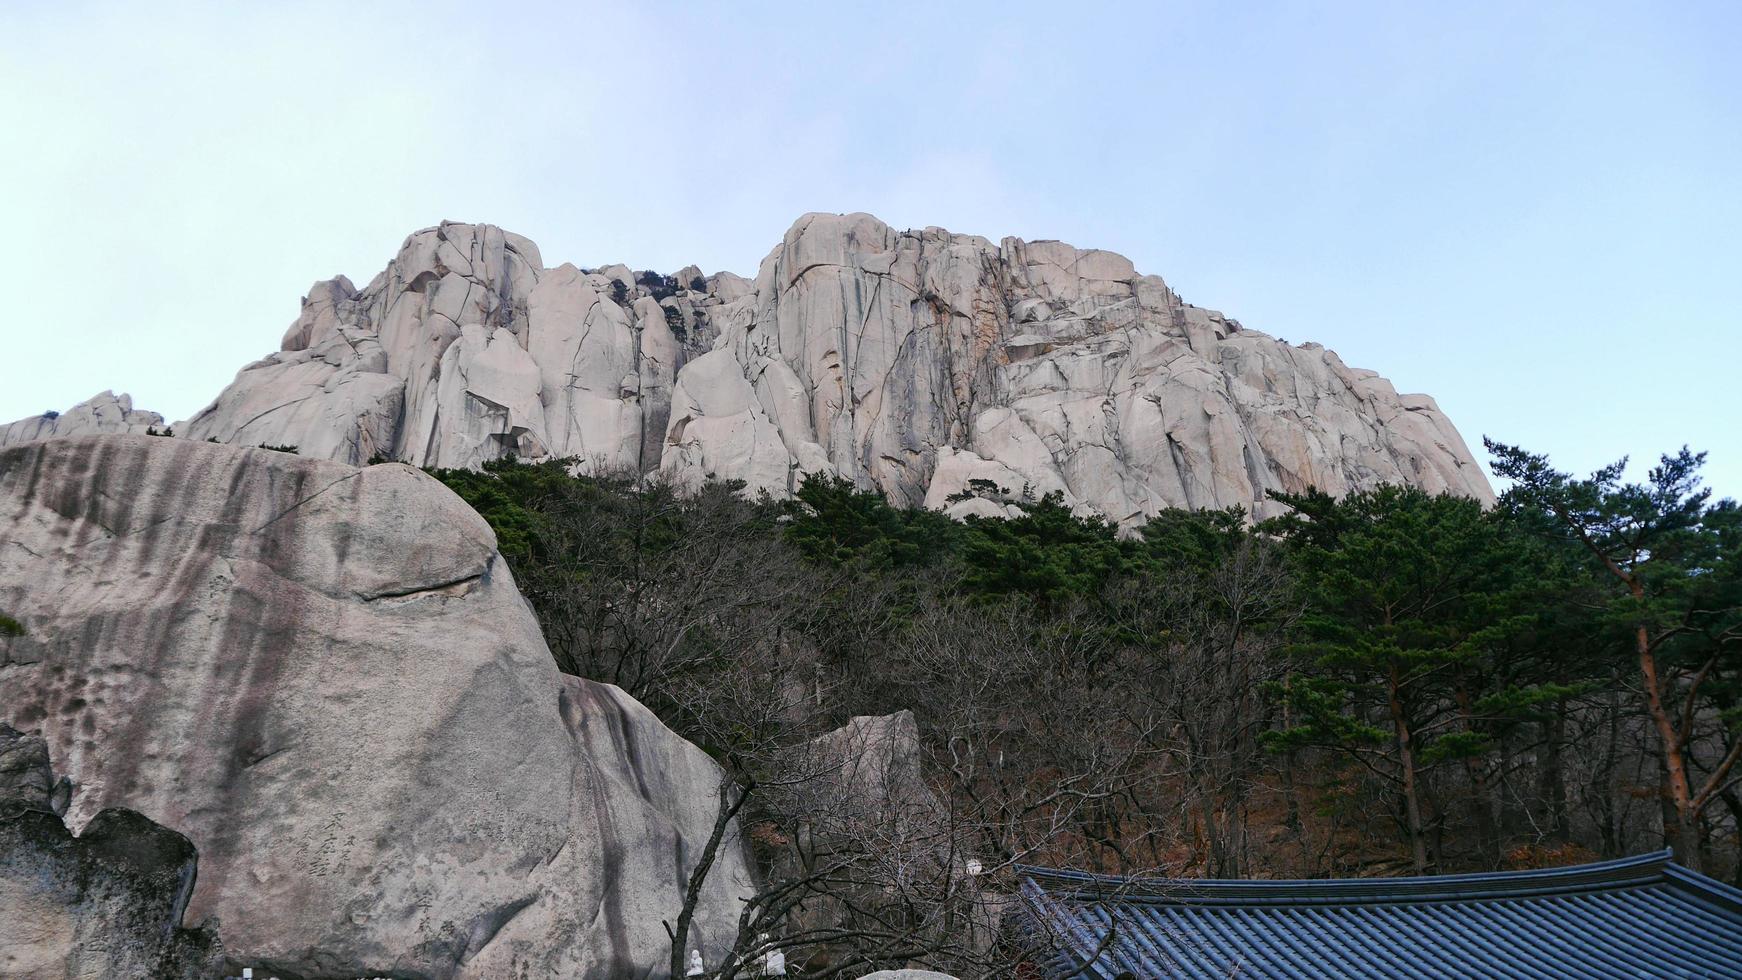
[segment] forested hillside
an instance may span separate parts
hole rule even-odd
[[[965,492],[1017,508],[1012,518],[954,520],[924,509],[899,509],[845,482],[811,478],[792,500],[751,499],[724,482],[691,494],[624,476],[570,476],[566,462],[499,462],[436,474],[488,518],[563,670],[624,687],[733,774],[721,803],[746,819],[765,873],[791,872],[807,820],[788,791],[791,751],[857,716],[912,711],[927,815],[992,878],[1013,863],[1213,877],[1334,876],[1448,872],[1567,863],[1674,845],[1682,863],[1734,880],[1742,802],[1742,512],[1698,487],[1699,456],[1682,450],[1632,485],[1615,465],[1581,481],[1514,447],[1490,444],[1498,473],[1514,485],[1491,510],[1467,498],[1389,486],[1336,499],[1316,492],[1277,496],[1287,515],[1253,526],[1239,510],[1165,511],[1130,534],[1048,498],[978,480]],[[903,923],[935,918],[952,886],[943,874],[932,888],[900,889]],[[793,885],[808,894],[880,884],[864,863],[854,875]],[[847,904],[898,933],[874,901]],[[866,833],[848,849],[872,853],[887,842]]]

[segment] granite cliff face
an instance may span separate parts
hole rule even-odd
[[[661,470],[674,479],[732,476],[777,493],[790,488],[800,472],[833,471],[884,491],[893,501],[968,512],[996,512],[989,500],[950,501],[970,480],[985,479],[1013,494],[1061,492],[1067,501],[1126,523],[1168,507],[1244,506],[1257,514],[1273,512],[1264,491],[1315,486],[1337,494],[1383,482],[1400,482],[1491,499],[1491,489],[1453,426],[1426,396],[1401,396],[1373,372],[1351,370],[1322,346],[1291,346],[1181,301],[1159,277],[1138,275],[1123,256],[1050,242],[990,241],[933,228],[898,233],[868,215],[808,215],[795,224],[763,264],[749,297],[717,313],[715,349],[685,366],[677,378]]]
[[[580,457],[593,465],[648,470],[657,466],[671,391],[680,363],[710,344],[707,309],[740,287],[730,275],[705,281],[692,269],[684,281],[634,274],[619,265],[588,273],[568,264],[546,270],[533,243],[490,225],[445,224],[410,235],[390,265],[361,291],[343,277],[315,284],[277,353],[244,368],[212,405],[175,429],[187,438],[253,445],[296,445],[301,454],[359,464],[377,456],[421,466],[469,467],[502,455]]]
[[[1276,511],[1265,492],[1315,486],[1336,494],[1393,481],[1492,500],[1488,483],[1456,429],[1427,395],[1401,395],[1374,372],[1350,368],[1318,344],[1291,345],[1184,302],[1158,277],[1139,274],[1123,256],[1051,242],[1000,241],[932,229],[898,232],[869,215],[807,215],[794,224],[751,281],[689,268],[673,276],[544,266],[532,242],[488,225],[446,224],[412,234],[386,269],[361,291],[342,278],[315,284],[277,353],[243,369],[212,405],[175,429],[179,437],[254,445],[297,445],[303,454],[356,463],[378,456],[424,466],[471,466],[501,455],[579,457],[589,466],[625,467],[683,482],[726,477],[783,495],[808,472],[837,473],[902,503],[987,515],[1004,511],[997,499],[958,497],[970,480],[987,480],[1011,496],[1060,492],[1069,503],[1129,523],[1169,506],[1242,506],[1261,515]],[[0,444],[29,437],[28,419],[0,436]]]
[[[118,806],[185,834],[198,850],[198,881],[181,897],[190,926],[219,918],[219,936],[235,963],[287,978],[390,975],[407,978],[558,976],[601,978],[662,976],[668,945],[660,920],[676,916],[688,871],[713,826],[719,767],[617,688],[560,675],[484,521],[436,481],[405,465],[356,466],[189,440],[123,435],[56,439],[0,450],[0,604],[27,632],[0,640],[0,721],[42,739],[57,771],[69,777],[66,824],[80,832]],[[708,878],[692,936],[711,958],[732,938],[751,879],[740,848],[727,847]]]

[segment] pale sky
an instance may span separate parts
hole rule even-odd
[[[0,422],[67,406],[109,387],[174,420],[193,414],[245,364],[272,351],[312,281],[343,273],[362,285],[385,265],[407,233],[445,219],[494,223],[534,239],[547,262],[675,270],[687,264],[748,275],[803,211],[870,211],[898,228],[936,225],[989,237],[1052,238],[1122,252],[1192,301],[1294,342],[1318,341],[1407,390],[1434,394],[1479,456],[1483,434],[1524,444],[1580,471],[1625,454],[1646,460],[1686,443],[1711,452],[1707,479],[1721,495],[1742,496],[1742,3],[1208,3],[875,4],[95,3],[0,0],[0,263],[13,289],[0,320]]]

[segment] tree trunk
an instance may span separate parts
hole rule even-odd
[[[1561,751],[1565,738],[1567,704],[1564,698],[1556,702],[1553,717],[1543,726],[1545,743],[1538,770],[1539,790],[1547,808],[1547,823],[1551,837],[1557,841],[1565,842],[1568,832],[1567,798]]]
[[[1592,781],[1595,791],[1589,795],[1601,813],[1602,856],[1609,859],[1623,854],[1621,818],[1616,805],[1620,790],[1618,769],[1621,731],[1620,708],[1617,692],[1612,688],[1607,692],[1605,709],[1608,732],[1606,757],[1599,775]],[[1599,779],[1602,785],[1595,785]]]
[[[1286,806],[1285,826],[1296,835],[1300,835],[1303,827],[1300,813],[1299,800],[1294,778],[1295,762],[1295,750],[1291,748],[1283,753],[1282,779]],[[1291,704],[1293,674],[1291,673],[1284,678],[1284,693],[1281,701],[1282,709],[1282,727],[1285,731],[1293,727]]]
[[[1666,841],[1673,851],[1676,862],[1696,872],[1701,868],[1699,815],[1694,809],[1682,737],[1664,701],[1655,656],[1646,626],[1640,623],[1635,629],[1635,641],[1649,715],[1659,737],[1666,803],[1664,818]],[[1636,582],[1630,583],[1636,599],[1643,602],[1643,587]]]
[[[1698,871],[1703,867],[1702,842],[1702,834],[1697,815],[1691,819],[1683,818],[1681,814],[1676,813],[1677,820],[1673,828],[1666,827],[1666,834],[1676,862],[1684,867]]]
[[[1477,829],[1478,847],[1484,862],[1491,866],[1498,866],[1500,835],[1496,820],[1494,797],[1479,758],[1466,756],[1463,762],[1470,788],[1472,810]],[[1466,685],[1460,683],[1455,694],[1465,731],[1473,735],[1477,734],[1470,694]]]
[[[1497,866],[1500,852],[1500,834],[1493,803],[1493,794],[1479,760],[1474,758],[1466,758],[1465,763],[1466,773],[1471,785],[1471,802],[1476,824],[1479,850],[1486,865]]]
[[[1391,668],[1389,688],[1389,705],[1399,757],[1407,827],[1410,840],[1414,869],[1417,874],[1425,874],[1428,866],[1426,844],[1420,807],[1411,731],[1403,709],[1401,697],[1401,677],[1394,663]]]
[[[1243,878],[1248,874],[1246,801],[1243,792],[1230,806],[1230,849],[1232,865],[1232,877]]]
[[[1504,735],[1496,741],[1497,767],[1488,783],[1488,802],[1491,820],[1497,829],[1497,847],[1502,846],[1520,822],[1519,813],[1527,804],[1523,803],[1519,794],[1510,783],[1510,778],[1518,772],[1512,739]]]
[[[1733,790],[1727,790],[1720,794],[1726,806],[1731,812],[1732,820],[1738,828],[1742,828],[1742,797]],[[1742,886],[1742,861],[1737,861],[1733,873],[1732,884]]]
[[[708,839],[688,880],[683,902],[675,927],[668,923],[664,923],[671,941],[670,958],[671,978],[683,977],[687,966],[688,936],[706,876],[715,862],[728,827],[747,801],[755,786],[753,781],[747,780],[734,795],[734,782],[728,778],[721,781],[716,819]]]
[[[1205,877],[1213,878],[1231,877],[1227,872],[1227,857],[1224,838],[1216,802],[1208,791],[1200,784],[1196,791],[1199,798],[1199,806],[1206,843]]]
[[[1697,872],[1701,867],[1699,813],[1695,803],[1684,752],[1687,733],[1679,731],[1663,696],[1664,691],[1648,626],[1644,618],[1646,598],[1643,581],[1636,569],[1624,569],[1613,559],[1597,551],[1611,572],[1625,583],[1641,617],[1634,627],[1634,639],[1648,715],[1659,737],[1664,807],[1665,837],[1678,863]]]

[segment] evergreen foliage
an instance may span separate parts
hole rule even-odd
[[[1714,501],[1698,476],[1706,455],[1686,449],[1662,456],[1643,482],[1625,482],[1626,458],[1608,465],[1581,480],[1552,467],[1547,457],[1486,439],[1497,473],[1515,482],[1502,503],[1529,528],[1582,560],[1584,574],[1599,599],[1594,615],[1597,631],[1612,638],[1613,677],[1622,684],[1648,722],[1661,767],[1664,832],[1684,864],[1701,865],[1711,806],[1723,802],[1735,822],[1742,824],[1736,767],[1742,756],[1742,547],[1735,501]]]
[[[887,503],[881,493],[860,488],[842,477],[807,474],[793,499],[782,507],[787,522],[785,536],[809,560],[838,564],[855,564],[878,570],[932,566],[943,560],[955,549],[961,526],[941,514],[921,509],[896,509]]]
[[[550,525],[545,510],[592,482],[570,476],[564,461],[552,460],[527,465],[512,456],[485,463],[481,471],[465,469],[435,469],[430,474],[448,486],[487,521],[496,535],[499,549],[517,571],[535,561],[551,558],[540,534]]]
[[[1667,456],[1642,485],[1622,482],[1619,463],[1581,482],[1551,469],[1544,458],[1494,444],[1499,472],[1516,483],[1497,507],[1390,485],[1335,498],[1315,489],[1276,496],[1288,511],[1255,527],[1242,510],[1168,510],[1124,528],[1063,503],[985,484],[965,493],[995,501],[1010,517],[952,520],[833,477],[807,476],[791,500],[750,499],[729,482],[685,492],[628,474],[574,475],[574,461],[493,461],[479,470],[434,473],[488,520],[563,669],[625,686],[680,732],[725,760],[747,750],[718,690],[762,690],[807,699],[805,711],[778,713],[775,725],[820,730],[857,715],[913,709],[934,755],[975,808],[1000,798],[1025,820],[1057,820],[1009,801],[1086,765],[1123,787],[1046,834],[1124,869],[1147,847],[1151,864],[1166,862],[1153,834],[1168,826],[1204,873],[1348,873],[1338,857],[1394,841],[1406,868],[1497,868],[1516,854],[1617,855],[1655,846],[1687,817],[1683,843],[1737,869],[1735,831],[1742,818],[1742,509],[1699,490],[1697,454]],[[1636,752],[1655,737],[1688,774],[1681,799]],[[1655,724],[1635,645],[1642,628],[1656,660],[1663,724]],[[1252,807],[1266,807],[1293,847],[1254,852]],[[1661,823],[1648,800],[1671,799]]]
[[[1321,494],[1276,496],[1294,512],[1268,527],[1291,543],[1309,606],[1292,653],[1304,678],[1286,689],[1296,722],[1268,736],[1276,747],[1324,746],[1348,754],[1398,786],[1417,872],[1427,870],[1427,843],[1420,788],[1424,773],[1448,760],[1473,760],[1492,750],[1492,726],[1529,707],[1536,699],[1511,668],[1512,640],[1535,624],[1529,586],[1545,577],[1522,538],[1508,534],[1505,522],[1469,498],[1429,495],[1419,489],[1387,486],[1333,500]]]

